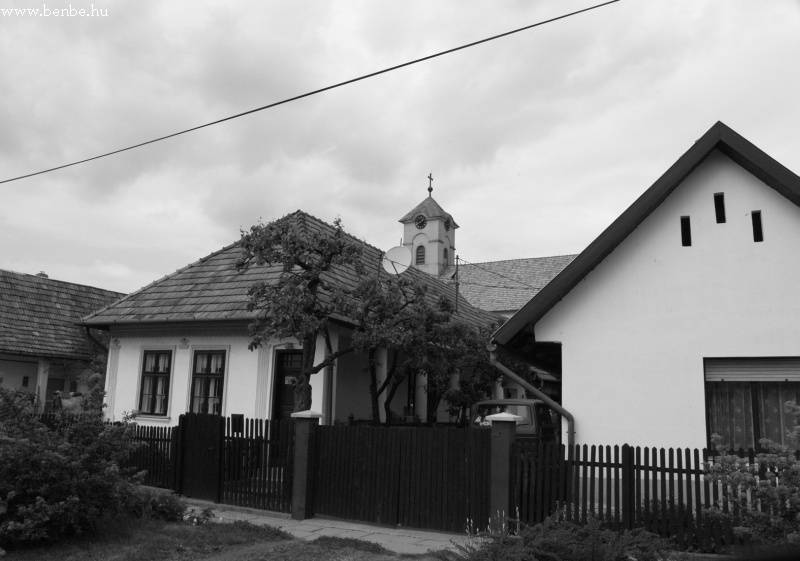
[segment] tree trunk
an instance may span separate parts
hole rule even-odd
[[[310,383],[310,379],[314,364],[317,335],[314,333],[305,337],[303,344],[302,367],[294,391],[295,400],[294,407],[294,411],[297,412],[310,410],[312,405],[312,391]]]
[[[375,360],[376,349],[370,348],[368,353],[370,380],[370,385],[369,387],[372,405],[372,415],[374,424],[380,424],[380,414],[378,397],[379,397],[377,385],[377,366]]]

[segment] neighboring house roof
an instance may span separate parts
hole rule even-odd
[[[574,259],[575,255],[557,256],[508,260],[491,262],[462,264],[458,266],[459,291],[470,304],[481,309],[494,312],[519,310]],[[455,282],[456,265],[445,267],[439,278],[444,281]]]
[[[40,276],[0,270],[0,353],[61,358],[86,358],[85,338],[81,330],[76,324],[81,317],[92,311],[104,307],[124,294],[88,286],[55,280]]]
[[[253,265],[242,271],[237,271],[236,264],[242,253],[241,244],[237,242],[207,256],[131,294],[115,303],[84,318],[83,324],[101,327],[119,324],[143,323],[248,320],[255,318],[259,311],[247,311],[248,289],[256,282],[276,283],[283,270],[283,265],[261,266]],[[410,267],[403,275],[409,275],[427,283],[429,298],[444,296],[455,299],[455,287]],[[457,317],[475,326],[489,326],[497,321],[497,317],[469,305],[461,299]],[[306,232],[333,233],[334,227],[300,210],[287,216]],[[349,289],[355,288],[359,278],[351,267],[335,266],[325,275],[327,281]],[[355,238],[350,238],[363,246],[363,263],[371,270],[379,269],[382,251]],[[348,318],[334,318],[344,321]]]
[[[717,122],[646,191],[558,275],[517,313],[495,332],[494,337],[499,344],[506,344],[527,325],[534,324],[562,299],[653,212],[706,158],[713,150],[719,150],[733,161],[785,197],[793,204],[800,206],[800,177],[785,167],[721,122]]]
[[[423,214],[427,219],[439,217],[447,219],[449,218],[453,228],[457,228],[459,227],[455,222],[450,214],[444,211],[440,205],[430,195],[399,220],[399,222],[404,223],[412,221],[417,214]]]

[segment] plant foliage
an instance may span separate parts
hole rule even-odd
[[[450,561],[508,561],[515,560],[560,561],[659,561],[677,558],[681,555],[673,552],[668,541],[642,529],[618,532],[606,528],[592,516],[585,525],[565,520],[563,512],[554,514],[543,522],[534,526],[521,525],[515,534],[505,531],[484,534],[465,545],[459,546]]]
[[[364,264],[363,244],[346,234],[339,219],[335,220],[332,230],[314,228],[304,221],[302,214],[297,213],[266,225],[258,224],[242,234],[242,255],[237,264],[240,271],[254,266],[271,268],[266,279],[253,283],[248,292],[248,310],[261,312],[251,326],[251,350],[270,338],[295,339],[301,344],[303,354],[300,373],[295,387],[295,411],[311,409],[310,377],[346,354],[357,351],[367,355],[373,422],[380,418],[379,397],[384,395],[386,423],[392,420],[391,403],[398,389],[415,375],[424,376],[430,398],[429,409],[433,408],[446,396],[453,375],[460,372],[490,372],[484,347],[489,331],[480,332],[457,320],[451,302],[429,296],[426,283],[412,276],[388,277],[366,272]],[[352,329],[350,341],[334,350],[330,330],[332,321],[348,324]],[[324,342],[324,355],[316,356],[320,336]],[[346,288],[336,277],[351,279]]]
[[[82,414],[74,417],[61,414],[44,425],[35,414],[27,392],[16,389],[0,387],[0,547],[11,547],[30,542],[53,540],[62,535],[76,534],[92,528],[101,517],[118,511],[129,486],[127,477],[119,471],[117,461],[126,458],[132,445],[132,430],[130,424],[108,425],[103,422],[101,378],[99,374],[93,378],[90,392],[84,397]]]
[[[800,543],[800,463],[797,452],[800,448],[800,406],[791,401],[785,404],[785,410],[794,418],[794,426],[787,433],[785,446],[766,439],[759,440],[761,452],[755,455],[754,462],[731,452],[718,435],[711,436],[719,454],[704,467],[710,480],[721,486],[723,494],[708,514],[720,518],[729,518],[735,525],[735,533],[753,544]]]

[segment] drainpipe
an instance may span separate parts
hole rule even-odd
[[[574,440],[575,432],[573,415],[556,402],[515,373],[497,360],[496,344],[490,343],[487,347],[490,357],[491,364],[505,375],[509,379],[515,382],[537,397],[555,410],[567,420],[568,424],[567,432],[568,444],[570,447],[574,447]]]

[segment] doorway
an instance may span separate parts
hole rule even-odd
[[[276,367],[274,379],[273,396],[272,418],[276,420],[291,420],[291,415],[294,411],[295,401],[295,388],[302,365],[302,351],[278,351],[276,358]]]

